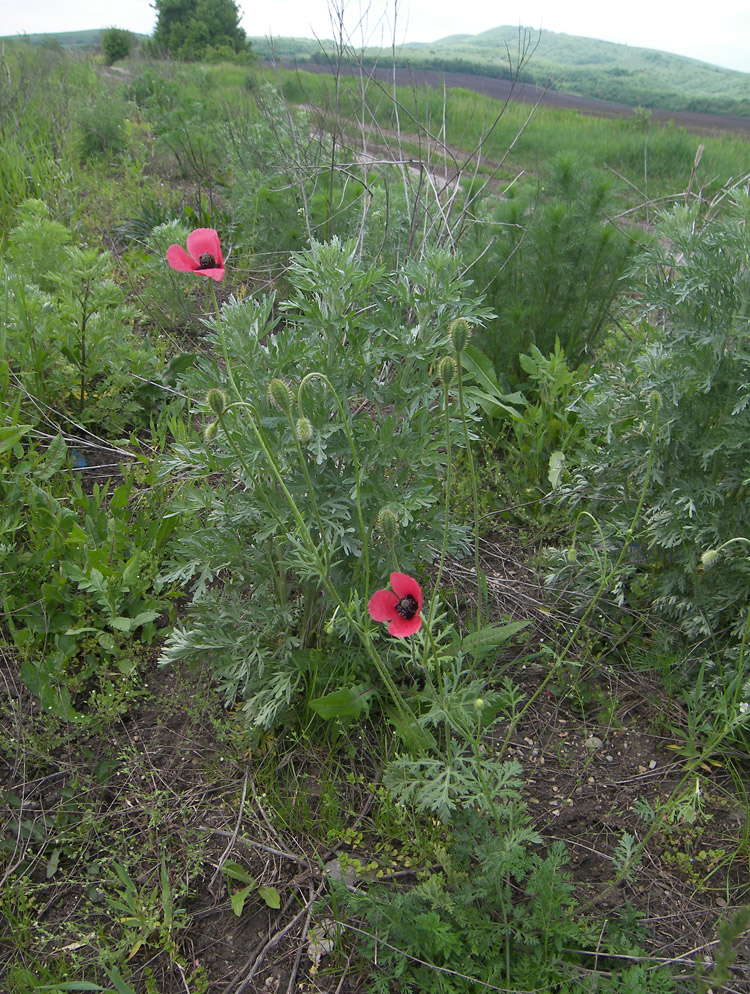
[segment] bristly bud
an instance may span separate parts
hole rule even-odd
[[[476,710],[480,712],[484,709],[485,705],[485,701],[481,698],[476,698],[474,701],[474,706]]]
[[[450,339],[452,347],[456,353],[460,353],[465,349],[471,338],[471,327],[468,321],[462,317],[453,321],[449,328]]]
[[[445,356],[438,362],[438,372],[440,380],[445,386],[449,386],[453,379],[456,373],[456,365],[454,359],[450,356]]]
[[[213,440],[217,436],[219,424],[219,421],[213,421],[206,426],[203,433],[204,441],[209,442]]]
[[[652,411],[655,415],[660,408],[662,403],[662,399],[660,394],[656,391],[651,391],[649,398],[649,403]]]
[[[575,547],[571,547],[566,550],[566,560],[568,564],[573,565],[577,560],[577,553]]]
[[[293,401],[292,392],[288,384],[279,378],[273,378],[268,385],[268,394],[270,402],[288,415],[291,411]]]
[[[378,513],[376,521],[376,525],[378,529],[388,541],[392,541],[396,536],[398,529],[398,522],[396,516],[392,510],[385,508]]]
[[[218,416],[221,416],[227,407],[227,399],[226,395],[222,390],[214,388],[209,391],[207,395],[207,402],[212,411]]]
[[[304,444],[308,443],[311,440],[313,431],[312,425],[309,419],[303,416],[298,419],[295,427],[297,438]]]
[[[709,549],[704,551],[701,557],[701,563],[704,569],[709,569],[717,563],[721,557],[721,551],[717,549]]]

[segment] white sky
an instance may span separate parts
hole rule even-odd
[[[506,24],[545,29],[675,53],[750,73],[750,3],[746,0],[714,0],[709,4],[678,0],[630,0],[626,3],[598,0],[400,0],[396,20],[396,41],[430,42],[457,33],[474,34]],[[0,0],[0,35],[75,30],[116,26],[147,34],[153,31],[156,15],[148,0],[69,0],[64,4],[57,0]],[[327,0],[238,0],[243,13],[242,25],[250,37],[265,35],[332,38]],[[391,43],[395,0],[370,0],[365,40],[372,44]],[[368,4],[359,0],[335,0],[345,3],[345,23],[357,43],[361,37],[355,33],[361,12]]]

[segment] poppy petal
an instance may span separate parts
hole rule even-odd
[[[399,600],[407,596],[412,596],[416,601],[418,606],[416,611],[420,611],[423,605],[423,597],[421,589],[419,585],[415,579],[405,574],[398,572],[393,572],[390,576],[391,587]]]
[[[187,250],[194,260],[199,264],[200,257],[205,254],[210,255],[214,260],[217,268],[222,268],[223,260],[218,233],[214,229],[206,228],[199,228],[192,231],[187,238]],[[201,270],[207,273],[211,270]]]
[[[389,633],[395,637],[407,637],[416,633],[422,625],[422,619],[421,615],[417,614],[412,618],[407,620],[398,615],[389,623]]]
[[[170,267],[178,271],[185,272],[192,272],[196,271],[198,263],[180,245],[174,244],[167,249],[166,257]]]
[[[373,620],[382,622],[387,621],[391,621],[398,617],[395,607],[398,602],[398,597],[391,590],[383,589],[375,592],[370,599],[368,606],[368,610],[370,615]]]
[[[222,267],[220,268],[199,268],[195,270],[198,274],[209,277],[220,283],[223,278],[226,270]]]

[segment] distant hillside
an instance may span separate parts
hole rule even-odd
[[[101,38],[105,28],[80,31],[59,32],[6,36],[0,40],[23,40],[33,45],[44,45],[57,44],[66,49],[74,49],[82,51],[92,49],[98,50],[101,46]],[[130,32],[139,40],[149,37],[148,35]]]
[[[519,62],[519,43],[526,47],[527,58],[523,63],[520,76],[523,81],[590,98],[635,106],[674,111],[689,111],[750,116],[750,74],[721,68],[693,59],[657,51],[553,32],[503,26],[475,35],[454,35],[435,42],[404,45],[398,51],[397,65],[510,78],[516,72]],[[253,48],[262,59],[274,54],[286,61],[325,62],[325,52],[316,40],[286,38],[252,38]],[[368,50],[364,62],[388,60],[391,54]],[[325,50],[332,50],[333,42],[321,42]]]

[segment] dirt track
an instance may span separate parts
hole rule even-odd
[[[533,104],[540,100],[543,105],[570,109],[582,113],[605,117],[630,117],[634,111],[633,107],[552,91],[547,91],[527,83],[516,83],[488,76],[430,70],[396,68],[395,79],[397,85],[427,85],[442,89],[444,84],[449,88],[464,88],[501,100],[512,99]],[[750,118],[688,112],[653,110],[651,115],[653,121],[666,122],[671,120],[690,131],[707,135],[719,133],[732,133],[750,137]],[[393,68],[376,68],[369,73],[382,82],[391,82],[395,76]],[[305,64],[299,69],[319,73],[329,73],[328,66]],[[356,67],[341,67],[343,75],[358,74],[363,71]]]

